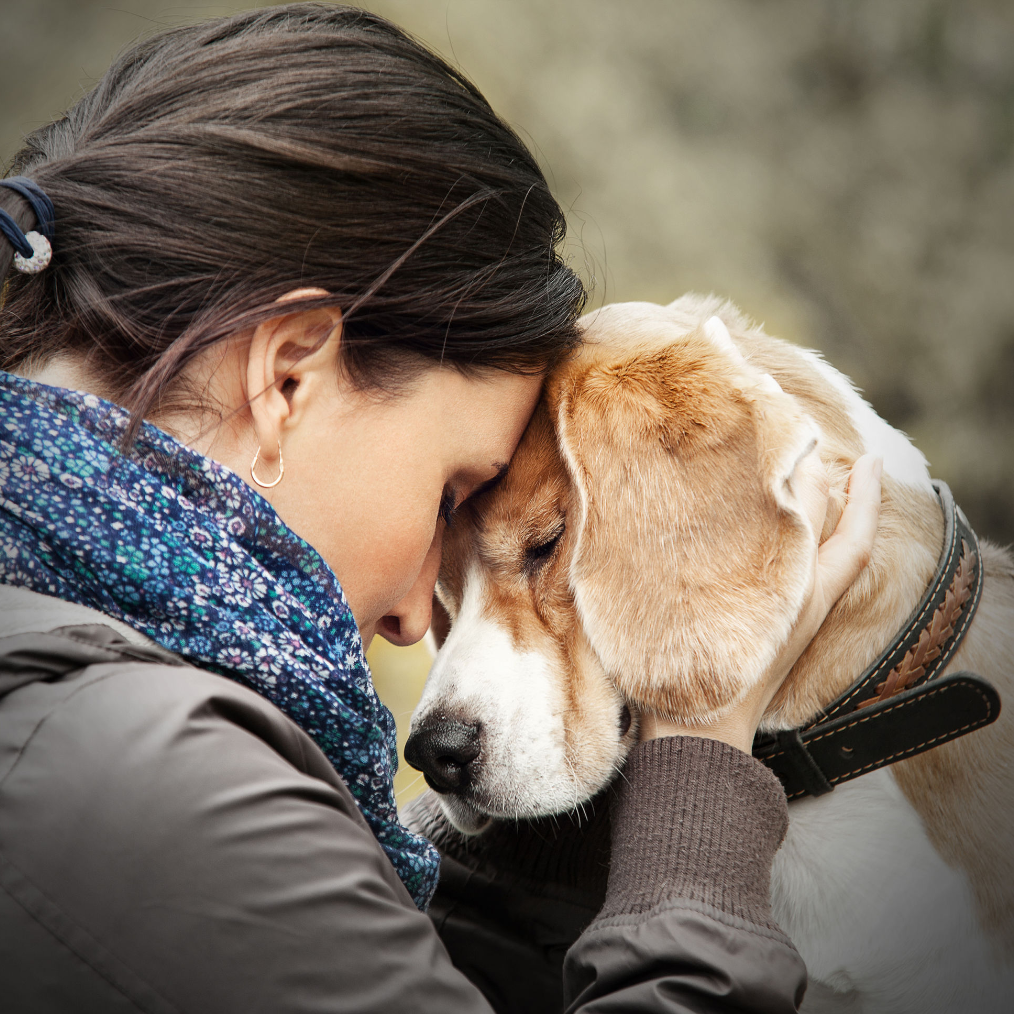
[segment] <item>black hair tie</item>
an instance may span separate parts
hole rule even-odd
[[[37,227],[27,233],[23,232],[11,215],[0,208],[0,230],[15,249],[16,254],[14,265],[17,270],[31,274],[38,273],[49,264],[52,253],[51,243],[55,235],[55,210],[51,200],[35,182],[22,175],[0,180],[0,186],[16,191],[30,205],[36,217]]]

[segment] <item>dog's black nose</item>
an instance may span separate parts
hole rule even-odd
[[[462,791],[470,782],[472,762],[478,757],[481,747],[480,726],[446,718],[436,718],[425,723],[411,735],[405,745],[404,754],[406,761],[413,767],[423,772],[427,784],[438,793],[450,793]]]

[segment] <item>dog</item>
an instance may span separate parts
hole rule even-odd
[[[842,512],[850,466],[866,451],[884,458],[882,515],[869,566],[833,609],[762,719],[762,731],[801,729],[849,687],[891,642],[925,592],[938,563],[945,524],[924,457],[904,435],[880,419],[849,382],[818,355],[770,336],[722,299],[688,295],[667,306],[639,303],[607,305],[583,318],[585,345],[553,374],[502,484],[475,501],[446,533],[437,596],[453,620],[412,720],[411,739],[449,820],[463,833],[478,834],[491,820],[527,818],[574,810],[611,782],[637,738],[637,713],[642,707],[696,723],[721,714],[761,677],[801,611],[815,543],[792,481],[815,454],[826,469],[831,495],[821,541],[830,536]],[[1003,713],[991,726],[839,785],[827,795],[790,802],[790,826],[772,873],[774,916],[797,945],[810,973],[806,1012],[1008,1012],[1014,1009],[1014,726]],[[981,542],[982,602],[947,670],[972,669],[1008,696],[1014,681],[1014,562],[1007,550]]]

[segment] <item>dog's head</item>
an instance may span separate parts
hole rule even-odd
[[[637,709],[651,709],[677,719],[700,720],[720,715],[761,678],[800,612],[812,574],[815,540],[794,483],[802,469],[818,465],[816,425],[769,375],[746,359],[717,315],[687,325],[686,314],[644,303],[606,307],[586,318],[586,346],[553,375],[502,484],[474,503],[447,532],[438,593],[454,622],[415,713],[407,756],[423,770],[461,830],[478,830],[489,816],[528,817],[572,809],[608,783],[635,739]]]

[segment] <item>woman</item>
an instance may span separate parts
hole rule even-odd
[[[363,11],[309,4],[270,9],[164,33],[128,52],[64,118],[33,134],[0,189],[0,276],[5,279],[0,331],[0,733],[0,979],[5,1011],[488,1011],[481,992],[453,967],[424,911],[437,885],[438,856],[431,843],[399,824],[393,801],[394,724],[375,696],[362,652],[375,634],[409,645],[427,631],[443,530],[459,504],[500,477],[536,404],[543,375],[577,343],[583,287],[556,253],[564,221],[533,158],[466,80],[387,22]],[[824,545],[809,608],[766,683],[720,727],[687,730],[644,715],[644,735],[614,805],[611,910],[572,948],[567,976],[575,1010],[792,1009],[804,970],[767,910],[765,879],[785,826],[785,796],[747,753],[761,710],[869,550],[879,499],[878,475],[868,462],[837,534]],[[813,480],[813,517],[820,531],[826,494]]]

